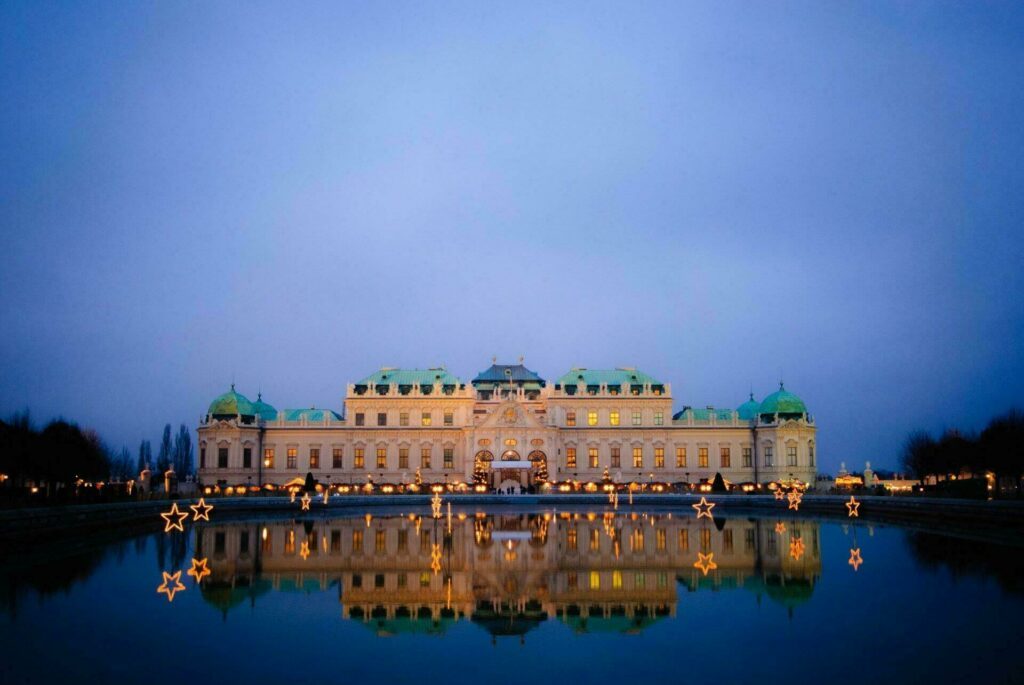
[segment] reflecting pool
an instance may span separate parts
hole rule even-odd
[[[1024,554],[1020,547],[885,526],[807,519],[743,516],[696,518],[693,511],[482,511],[471,509],[436,518],[427,511],[253,519],[214,516],[181,532],[109,532],[37,546],[2,561],[1,682],[49,682],[75,677],[101,682],[278,681],[298,678],[348,682],[543,683],[585,678],[592,682],[1020,682],[1020,618],[1024,603]]]

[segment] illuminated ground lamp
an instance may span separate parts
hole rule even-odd
[[[169,602],[172,602],[176,592],[186,590],[185,585],[180,582],[181,574],[181,569],[172,574],[162,570],[163,581],[161,585],[156,588],[157,593],[162,593],[166,594]]]
[[[177,502],[173,503],[170,511],[159,515],[165,520],[165,532],[169,532],[172,530],[176,529],[183,532],[183,527],[182,522],[188,517],[188,513],[180,511],[177,506]],[[172,519],[177,519],[173,521]]]

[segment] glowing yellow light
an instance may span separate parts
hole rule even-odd
[[[325,506],[327,505],[330,497],[330,494],[329,489],[325,488],[322,494],[322,499]]]
[[[801,538],[796,538],[790,542],[790,555],[793,559],[799,561],[805,550],[805,546]]]
[[[697,518],[706,517],[713,520],[713,518],[711,511],[717,504],[707,502],[705,497],[702,496],[699,503],[691,505],[697,512]]]
[[[781,534],[785,533],[786,529],[785,523],[779,522],[775,525],[775,532],[779,534]]]
[[[859,568],[863,561],[860,548],[851,548],[850,553],[850,557],[847,563],[852,566],[855,573]]]
[[[710,570],[714,570],[718,568],[716,563],[713,560],[714,553],[705,554],[698,552],[698,559],[693,566],[699,570],[701,570],[704,576],[706,576]]]
[[[435,493],[431,500],[432,516],[436,519],[440,518],[441,516],[442,501],[439,493],[435,491]]]
[[[785,498],[785,494],[781,488],[776,488],[774,491],[775,500],[780,501]]]
[[[802,495],[799,491],[793,490],[788,495],[788,499],[789,503],[788,508],[792,510],[798,510],[799,506],[802,500]]]
[[[300,500],[301,504],[301,510],[305,511],[309,511],[310,507],[311,499],[307,491]]]
[[[364,518],[366,525],[368,529],[371,525],[372,520],[373,516],[369,512],[365,514]]]
[[[181,569],[172,574],[165,571],[162,572],[163,580],[162,584],[157,588],[157,592],[166,594],[169,602],[173,601],[175,593],[179,591],[183,591],[187,588],[180,581]]]
[[[203,498],[200,498],[199,502],[195,505],[190,505],[190,508],[193,512],[193,521],[205,520],[209,522],[209,513],[215,506],[206,504]]]
[[[193,567],[187,572],[187,575],[194,577],[197,583],[201,583],[205,576],[212,574],[207,565],[208,559],[204,558],[200,560],[193,558],[191,562]]]
[[[849,502],[844,504],[848,509],[848,517],[859,517],[858,508],[859,510],[860,503],[851,495]]]
[[[300,551],[300,555],[305,562],[311,554],[308,540],[301,542]]]
[[[290,503],[294,503],[296,498],[296,493],[293,489],[289,491],[290,499]]]
[[[431,569],[436,576],[441,570],[441,555],[440,544],[436,543],[433,543],[431,553]]]
[[[262,538],[264,541],[267,540],[268,534],[268,530],[265,526],[262,530]]]
[[[188,512],[182,512],[177,508],[177,503],[173,503],[170,511],[159,515],[166,521],[165,532],[169,532],[172,530],[176,529],[183,532],[183,528],[182,521],[188,517]],[[176,518],[176,521],[172,521],[172,518]]]

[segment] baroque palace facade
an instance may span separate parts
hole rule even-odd
[[[752,397],[735,409],[685,407],[674,414],[671,386],[633,368],[606,370],[574,368],[551,384],[522,365],[493,364],[467,384],[443,368],[419,369],[385,368],[347,387],[343,414],[321,408],[277,410],[259,397],[254,402],[232,389],[212,402],[199,427],[199,478],[204,485],[237,486],[283,485],[309,474],[324,484],[474,483],[474,472],[492,487],[529,487],[552,481],[668,483],[708,483],[719,473],[732,484],[799,481],[812,487],[816,476],[815,423],[802,400],[781,387],[759,403]]]

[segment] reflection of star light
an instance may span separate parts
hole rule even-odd
[[[441,571],[441,556],[440,544],[437,543],[433,543],[431,553],[431,566],[430,566],[435,576]]]
[[[785,498],[785,494],[781,488],[776,488],[774,491],[775,500],[780,501]]]
[[[199,502],[195,505],[189,505],[193,512],[193,521],[205,520],[209,522],[209,513],[214,507],[205,503],[204,499],[200,498]]]
[[[300,555],[304,561],[310,556],[310,549],[308,540],[302,542],[300,548]]]
[[[847,563],[852,566],[855,573],[863,562],[861,554],[860,548],[851,548],[850,553],[850,557]]]
[[[859,510],[860,503],[851,495],[849,502],[844,504],[848,509],[848,517],[859,517],[858,508]]]
[[[200,560],[193,558],[192,561],[192,568],[187,573],[187,575],[194,577],[197,583],[201,583],[204,578],[211,573],[207,565],[208,559],[204,558]]]
[[[442,501],[439,493],[435,493],[431,500],[432,514],[434,519],[441,518],[441,509]]]
[[[322,494],[323,504],[327,506],[330,496],[330,494],[329,489],[325,488]]]
[[[707,502],[705,497],[702,496],[699,503],[691,505],[697,512],[697,518],[706,517],[713,520],[713,518],[711,511],[717,504]]]
[[[177,506],[177,503],[173,503],[170,511],[159,515],[166,521],[165,532],[169,532],[174,529],[176,529],[183,532],[183,528],[182,521],[188,517],[188,513],[180,511]],[[172,521],[171,518],[176,518],[176,521]]]
[[[779,534],[782,534],[786,532],[786,528],[784,523],[780,522],[778,522],[775,526],[775,532]]]
[[[165,571],[162,572],[163,580],[162,584],[157,588],[157,592],[166,594],[169,602],[173,601],[174,594],[179,591],[183,591],[187,588],[180,581],[181,569],[172,574]]]
[[[295,490],[290,490],[290,503],[294,503],[296,498],[296,494]]]
[[[714,553],[705,554],[698,552],[698,559],[693,566],[699,570],[701,570],[704,576],[706,576],[710,570],[714,570],[718,568],[716,563],[713,560]]]
[[[300,500],[301,504],[301,510],[306,511],[310,511],[310,505],[311,499],[307,491]]]
[[[805,546],[801,538],[796,538],[790,542],[790,556],[795,560],[799,561],[805,550]]]
[[[788,508],[792,510],[798,510],[799,505],[802,499],[802,494],[796,490],[792,490],[788,496],[789,506]]]

